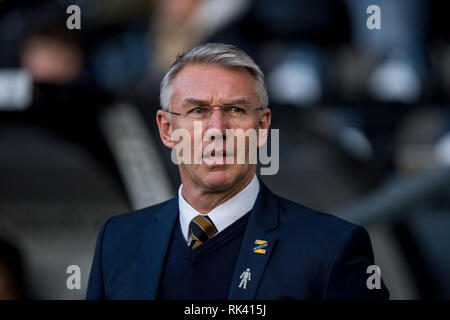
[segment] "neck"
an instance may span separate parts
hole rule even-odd
[[[252,180],[255,174],[253,173],[243,178],[238,180],[236,184],[227,189],[218,191],[214,190],[215,191],[208,190],[204,188],[195,186],[195,184],[190,181],[183,182],[182,195],[185,201],[189,203],[192,207],[204,215],[208,213],[237,194],[245,188]]]

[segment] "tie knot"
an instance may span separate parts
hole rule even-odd
[[[208,216],[200,215],[195,216],[190,223],[190,228],[192,235],[192,241],[191,245],[192,249],[196,248],[218,232],[214,224]]]

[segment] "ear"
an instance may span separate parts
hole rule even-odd
[[[169,118],[169,113],[163,110],[158,110],[156,115],[156,119],[159,131],[160,137],[164,145],[169,148],[172,149],[174,148],[174,143],[171,137],[172,133],[172,126],[171,122]]]
[[[259,125],[259,129],[265,129],[261,131],[265,133],[264,134],[259,131],[259,130],[257,131],[261,133],[258,138],[258,146],[261,147],[266,141],[268,136],[268,132],[271,124],[271,111],[268,107],[260,111]]]
[[[266,109],[260,110],[259,127],[261,129],[269,129],[271,122],[271,110],[268,108],[264,108]]]

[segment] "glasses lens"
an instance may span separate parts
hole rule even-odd
[[[226,105],[219,109],[222,113],[223,117],[228,120],[242,121],[248,119],[249,115],[253,112],[249,105],[243,104],[235,104],[231,105]],[[206,121],[210,119],[215,109],[206,106],[204,107],[197,107],[190,110],[185,114],[186,118],[192,121]]]

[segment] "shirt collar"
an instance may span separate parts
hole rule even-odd
[[[219,233],[252,209],[256,200],[260,187],[258,179],[255,175],[249,184],[242,190],[231,198],[226,201],[206,214],[213,222]],[[189,243],[191,238],[189,231],[189,225],[192,219],[201,213],[192,207],[182,196],[182,185],[180,185],[178,192],[178,198],[180,214],[179,219],[183,235],[186,241]]]

